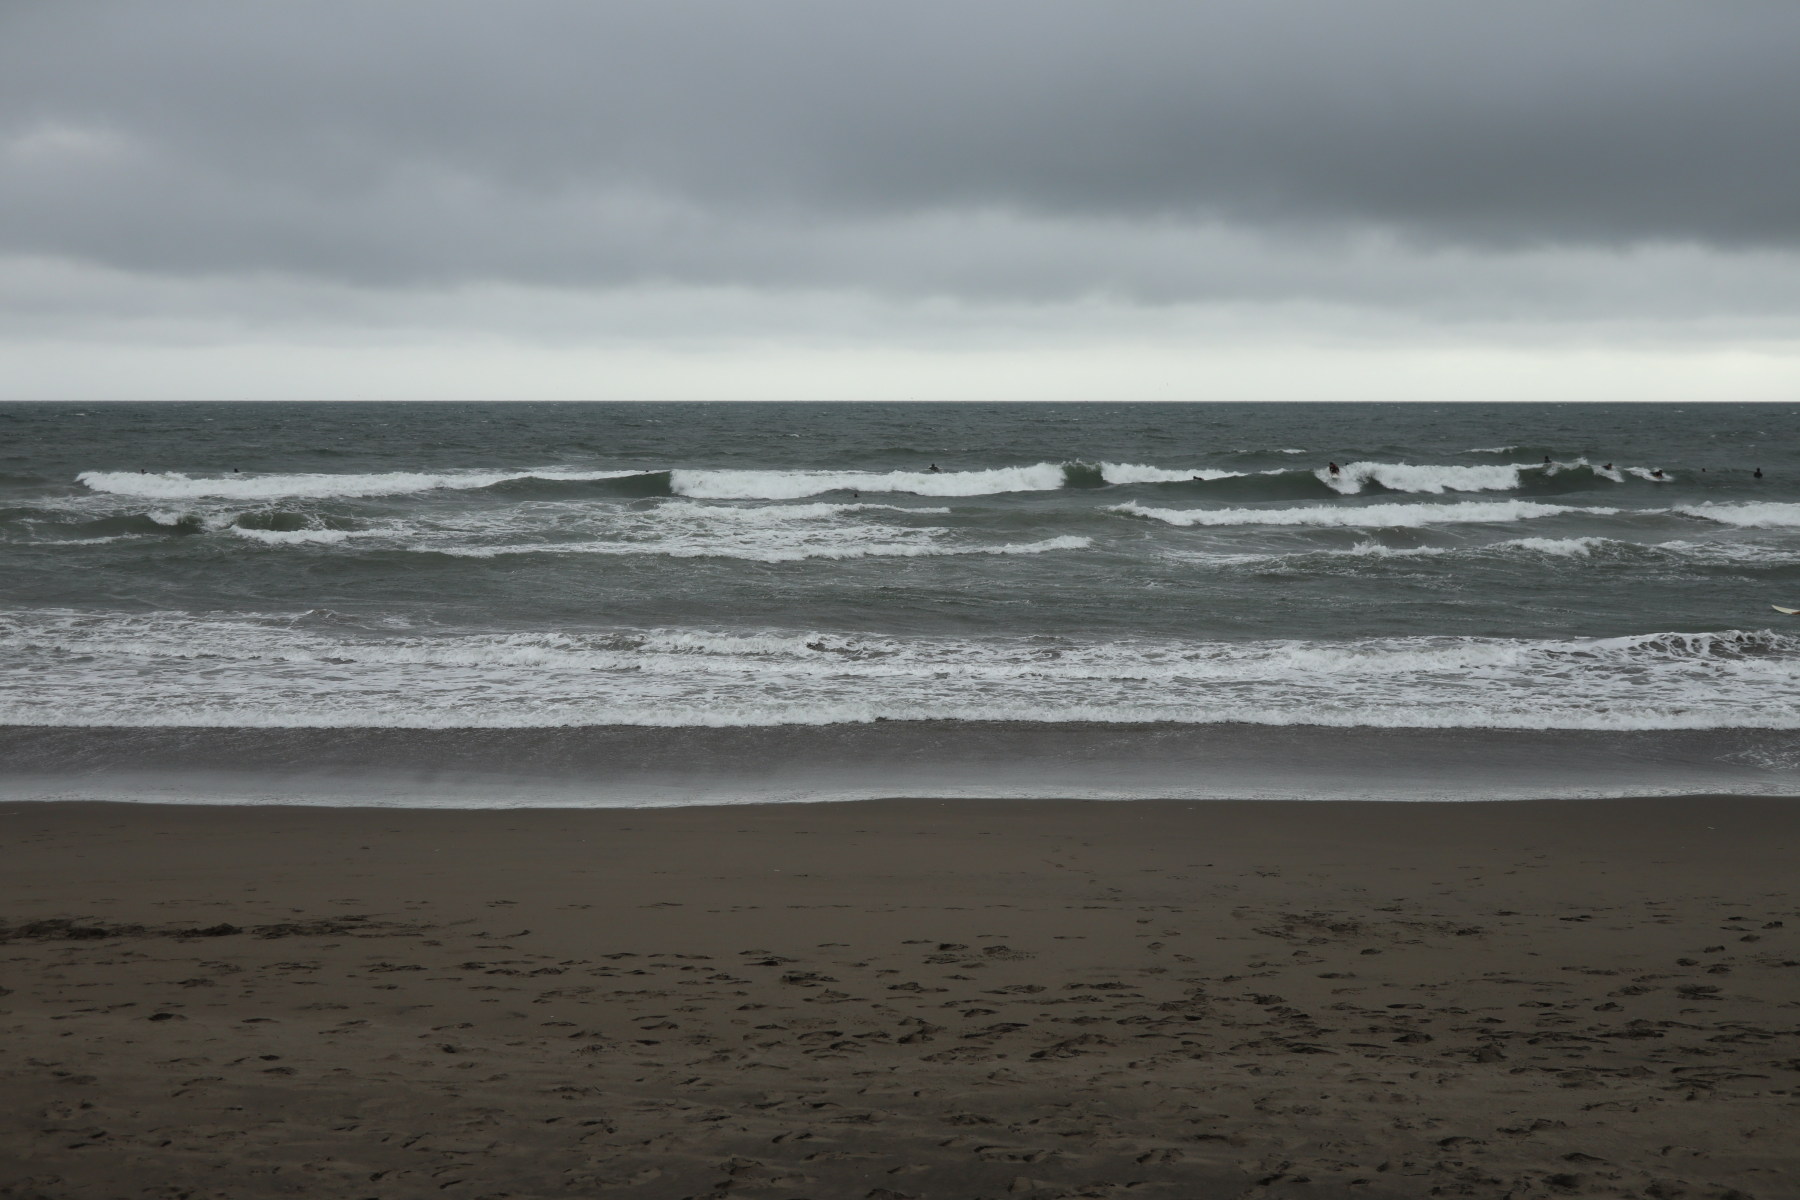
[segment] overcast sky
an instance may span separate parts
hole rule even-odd
[[[1242,0],[914,0],[364,1],[0,0],[0,399],[202,398],[1795,399],[1800,384],[1800,4],[1640,0]]]

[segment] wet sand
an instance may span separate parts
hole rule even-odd
[[[1794,880],[1800,801],[1687,796],[1679,799],[1448,804],[982,801],[624,810],[435,811],[13,803],[0,807],[0,1197],[704,1197],[958,1200],[985,1197],[1786,1197],[1800,1195],[1800,939]]]

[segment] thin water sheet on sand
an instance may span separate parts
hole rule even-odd
[[[1800,751],[1788,730],[1611,730],[1386,729],[1114,722],[876,721],[812,726],[683,729],[627,725],[529,729],[0,727],[0,800],[102,800],[468,808],[593,807],[869,799],[900,794],[937,798],[1052,796],[1092,799],[1187,799],[1484,800],[1694,794],[1790,795],[1800,791]]]

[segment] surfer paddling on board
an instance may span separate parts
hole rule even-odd
[[[941,468],[934,462],[928,466],[927,473],[941,473]]]

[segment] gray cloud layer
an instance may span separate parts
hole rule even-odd
[[[476,280],[605,287],[652,281],[1025,297],[1107,292],[1152,300],[1296,296],[1331,300],[1394,289],[1371,237],[1403,256],[1605,254],[1672,242],[1739,256],[1800,249],[1800,5],[1601,0],[1470,5],[1384,0],[1289,0],[1196,4],[994,0],[892,4],[674,0],[666,5],[392,0],[375,3],[42,3],[0,9],[0,250],[167,275],[272,271],[368,285],[430,285]],[[1294,266],[1311,247],[1336,265],[1323,281]]]

